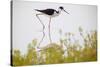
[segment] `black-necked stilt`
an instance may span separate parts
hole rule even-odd
[[[39,15],[46,15],[50,17],[48,28],[49,30],[49,37],[50,43],[52,43],[50,31],[50,26],[51,18],[54,17],[59,16],[60,13],[61,15],[61,11],[63,11],[67,13],[68,15],[69,13],[65,10],[64,9],[61,5],[58,9],[58,11],[57,11],[54,9],[46,9],[42,10],[34,9],[39,12],[40,12],[40,14],[36,14],[36,16],[39,20],[40,22],[43,26],[43,36],[41,40],[42,41],[40,41],[38,46],[40,46],[40,45],[44,38],[45,34],[44,32],[45,26],[42,22],[39,17]]]

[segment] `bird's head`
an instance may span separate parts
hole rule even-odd
[[[58,8],[62,10],[65,9],[61,6]]]
[[[61,5],[59,8],[59,12],[62,11],[67,12],[65,13],[69,14]]]

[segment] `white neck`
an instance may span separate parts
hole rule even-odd
[[[62,10],[60,9],[58,9],[58,10],[60,14]]]

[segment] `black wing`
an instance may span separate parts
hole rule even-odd
[[[37,11],[44,13],[44,14],[53,15],[55,10],[53,9],[48,9],[42,10],[34,9]]]

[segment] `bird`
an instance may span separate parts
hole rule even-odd
[[[40,12],[39,14],[36,14],[36,16],[39,20],[43,27],[43,36],[41,40],[40,41],[38,46],[40,46],[40,45],[44,38],[45,34],[44,32],[45,26],[39,17],[39,15],[46,15],[50,18],[48,27],[49,31],[48,36],[49,34],[49,39],[51,44],[52,42],[50,30],[51,25],[50,27],[51,19],[51,18],[59,16],[61,13],[61,11],[63,11],[68,14],[69,14],[64,8],[63,6],[59,6],[58,9],[59,10],[51,9],[53,8],[42,9],[44,10],[35,9],[33,10]]]
[[[42,13],[43,14],[53,17],[58,16],[61,12],[62,11],[67,12],[65,13],[70,14],[65,10],[64,9],[61,5],[58,9],[58,11],[54,9],[49,9],[51,8],[42,10],[36,9],[35,10]]]

